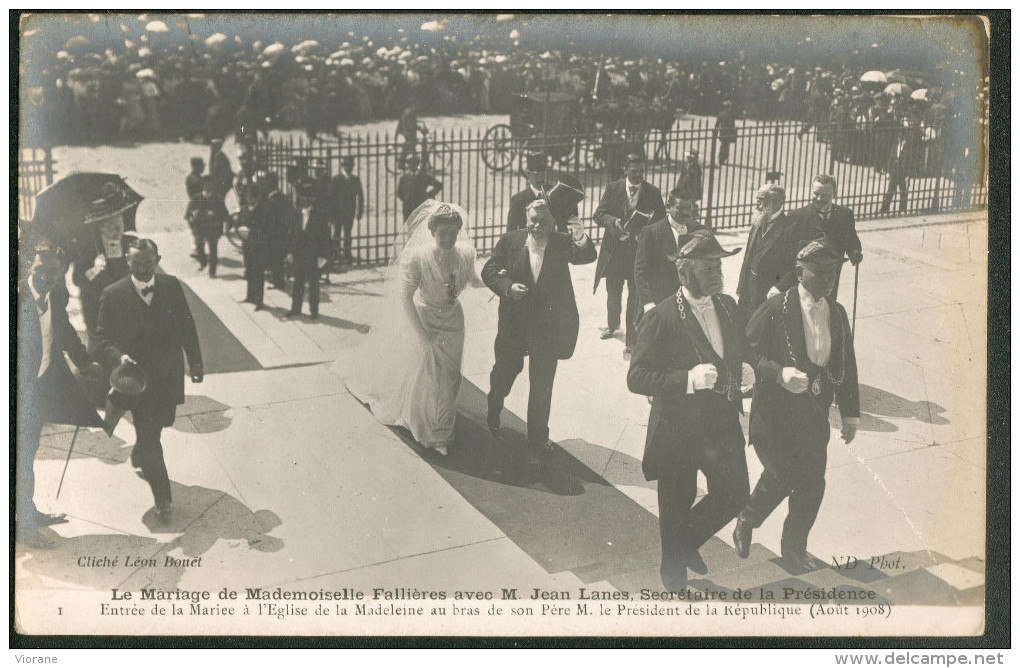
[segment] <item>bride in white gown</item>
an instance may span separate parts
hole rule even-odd
[[[461,382],[461,364],[464,342],[464,313],[458,296],[467,286],[479,287],[483,285],[475,270],[476,250],[469,237],[466,213],[460,207],[428,199],[410,215],[394,245],[387,280],[391,284],[387,303],[352,361],[337,361],[336,369],[351,393],[369,406],[379,423],[407,428],[421,445],[445,455],[454,437],[455,405]]]

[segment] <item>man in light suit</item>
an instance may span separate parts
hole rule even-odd
[[[78,386],[65,360],[65,351],[77,368],[90,378],[100,378],[102,370],[89,360],[85,347],[70,323],[67,312],[69,294],[60,280],[67,268],[60,250],[45,236],[39,235],[30,246],[34,255],[27,278],[18,284],[18,337],[17,398],[16,539],[22,546],[40,549],[53,546],[49,540],[38,532],[40,527],[66,522],[65,515],[53,515],[40,512],[34,502],[34,459],[39,448],[41,432],[44,422],[98,427],[104,424]]]
[[[738,520],[733,536],[739,556],[748,557],[753,531],[789,496],[789,512],[783,528],[781,553],[794,567],[805,571],[824,566],[807,555],[807,539],[823,500],[828,443],[830,438],[829,409],[835,399],[841,416],[841,436],[848,445],[855,437],[861,414],[856,359],[846,310],[831,297],[839,265],[846,260],[824,240],[809,243],[797,256],[798,285],[768,299],[753,315],[747,330],[758,380],[754,390],[749,423],[749,439],[765,469]]]
[[[171,518],[172,495],[161,442],[161,431],[175,422],[177,405],[184,403],[184,360],[186,355],[191,380],[199,384],[204,378],[203,362],[196,327],[182,287],[176,277],[155,273],[160,258],[156,244],[148,239],[139,239],[130,251],[128,259],[130,275],[107,287],[101,298],[99,318],[92,354],[110,371],[122,364],[136,364],[147,378],[145,388],[131,408],[136,440],[131,455],[131,462],[151,488],[155,503],[155,522],[160,525],[167,525]]]
[[[646,480],[657,480],[662,558],[659,575],[669,591],[682,591],[687,585],[687,568],[704,575],[709,570],[698,553],[699,547],[737,515],[747,498],[749,486],[740,417],[742,391],[755,384],[745,340],[743,322],[732,298],[723,293],[721,258],[740,251],[722,249],[711,230],[700,229],[681,237],[681,247],[675,258],[682,289],[663,300],[644,316],[628,374],[628,389],[653,398],[642,465]],[[706,475],[709,493],[696,504],[698,470]]]
[[[812,202],[808,205],[793,211],[789,214],[790,222],[786,232],[788,245],[798,251],[811,241],[824,239],[833,250],[842,257],[847,257],[855,267],[863,260],[862,245],[856,230],[853,212],[848,208],[834,204],[836,181],[831,175],[821,174],[812,179]],[[798,282],[796,276],[792,269],[777,286],[777,291],[781,291],[793,286]],[[840,263],[836,268],[835,284],[831,294],[833,300],[837,300],[842,266]]]
[[[644,180],[645,167],[643,155],[634,152],[628,156],[626,177],[608,184],[594,213],[595,222],[605,230],[596,268],[594,286],[596,290],[602,278],[606,277],[607,301],[607,327],[601,334],[601,339],[611,339],[620,327],[623,286],[627,286],[625,353],[629,353],[636,339],[634,328],[640,308],[634,275],[635,263],[636,239],[645,225],[667,216],[660,189]]]
[[[523,367],[524,357],[528,355],[530,383],[527,422],[529,452],[525,455],[531,459],[549,450],[548,435],[553,383],[558,362],[572,356],[577,338],[579,318],[569,268],[569,264],[586,264],[596,261],[594,245],[576,218],[571,221],[571,235],[557,233],[548,202],[540,199],[527,206],[528,228],[505,233],[497,243],[490,258],[483,267],[481,276],[486,285],[500,297],[498,330],[494,346],[495,362],[491,373],[488,400],[487,427],[498,435],[504,401]]]

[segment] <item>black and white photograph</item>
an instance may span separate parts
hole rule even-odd
[[[979,637],[986,631],[988,593],[999,575],[988,569],[988,446],[990,21],[984,16],[439,13],[116,12],[12,12],[12,165],[17,154],[17,227],[11,226],[12,397],[12,631],[22,636],[190,636],[606,638]]]

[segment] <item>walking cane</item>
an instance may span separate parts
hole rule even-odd
[[[79,432],[80,426],[76,425],[74,431],[62,474],[60,481],[58,485],[58,490],[55,497],[58,499],[61,491],[64,478],[66,474],[77,436]]]
[[[854,338],[856,321],[857,301],[858,295],[859,273],[859,268],[860,264],[858,263],[855,267],[855,277],[854,296],[853,315],[851,336]]]

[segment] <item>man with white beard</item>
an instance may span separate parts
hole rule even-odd
[[[783,209],[785,201],[785,190],[777,184],[768,183],[759,188],[755,196],[755,209],[752,215],[752,226],[749,236],[737,286],[738,306],[745,320],[749,320],[758,307],[766,301],[769,291],[794,271],[798,248],[790,247],[785,231],[790,222]]]

